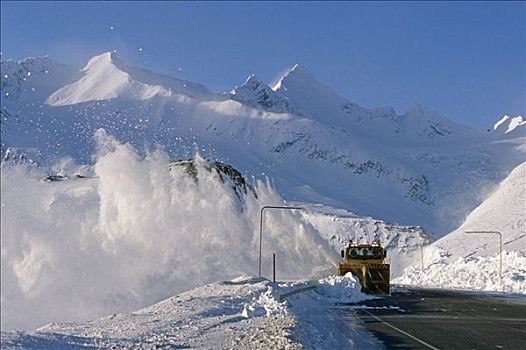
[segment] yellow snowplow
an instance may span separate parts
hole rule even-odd
[[[385,262],[386,255],[386,251],[377,241],[370,244],[356,244],[351,241],[345,249],[341,251],[341,255],[344,261],[338,267],[338,275],[343,276],[349,271],[358,278],[362,287],[362,291],[369,294],[390,294],[390,265]]]

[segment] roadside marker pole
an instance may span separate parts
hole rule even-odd
[[[420,245],[421,261],[421,267],[423,273],[424,270],[424,260],[423,245]]]
[[[423,243],[419,245],[414,245],[400,246],[394,247],[399,249],[410,248],[414,248],[419,247],[420,249],[420,257],[421,267],[422,273],[424,270],[424,243]]]
[[[276,281],[276,255],[277,254],[273,253],[273,283],[277,282]]]
[[[299,210],[303,210],[305,209],[301,207],[285,206],[264,206],[261,208],[260,215],[259,246],[259,250],[258,271],[258,276],[261,277],[261,271],[262,249],[262,238],[264,219],[263,221],[264,214],[264,210],[267,209],[272,209]]]
[[[500,265],[499,272],[501,287],[504,291],[503,276],[503,247],[502,236],[501,232],[497,231],[465,231],[466,234],[474,234],[478,233],[487,234],[497,234],[499,237],[499,241],[500,261]]]

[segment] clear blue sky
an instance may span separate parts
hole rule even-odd
[[[1,43],[2,59],[46,55],[66,63],[84,63],[89,57],[104,51],[115,49],[126,62],[204,84],[213,90],[229,90],[253,72],[269,84],[281,71],[295,63],[302,63],[319,79],[352,101],[367,107],[391,105],[400,113],[416,102],[432,108],[459,122],[484,129],[503,114],[525,114],[526,88],[526,2],[401,2],[348,2],[266,2],[254,3],[232,2],[9,2],[1,1]]]

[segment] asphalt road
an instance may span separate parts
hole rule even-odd
[[[394,290],[390,296],[368,301],[351,309],[364,321],[364,326],[376,336],[389,349],[439,349],[443,350],[456,349],[526,349],[526,298],[441,290],[412,290],[399,288]]]

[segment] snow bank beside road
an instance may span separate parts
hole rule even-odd
[[[255,316],[260,316],[267,315],[265,316],[280,315],[287,315],[288,312],[286,307],[285,302],[280,302],[279,289],[277,290],[271,286],[268,286],[266,291],[262,292],[258,297],[254,297],[251,302],[244,307],[241,315],[247,318]]]
[[[463,289],[486,291],[501,291],[511,293],[517,293],[526,294],[526,254],[519,252],[503,252],[503,276],[501,285],[499,273],[500,259],[499,254],[488,257],[473,256],[469,257],[461,257],[453,262],[448,262],[446,256],[443,251],[436,249],[434,259],[430,265],[425,266],[423,272],[420,267],[412,266],[407,269],[402,277],[394,279],[391,283],[406,285],[436,288]]]
[[[503,182],[476,208],[470,213],[463,224],[453,232],[436,241],[424,249],[424,271],[419,267],[414,266],[407,269],[402,277],[394,279],[394,283],[429,287],[469,289],[487,291],[500,291],[526,294],[526,221],[524,213],[524,208],[526,204],[526,189],[523,182],[526,177],[526,161],[515,168]],[[503,285],[500,281],[499,270],[500,263],[499,248],[499,237],[505,251],[503,255]],[[477,234],[468,234],[467,231],[475,231]]]
[[[122,349],[126,348],[143,349],[166,348],[194,348],[213,349],[238,348],[249,345],[255,349],[268,349],[272,348],[291,349],[301,348],[288,338],[295,319],[283,313],[276,313],[272,315],[248,318],[241,315],[245,305],[265,294],[269,287],[269,280],[245,276],[231,281],[209,284],[174,296],[151,306],[129,314],[114,314],[97,320],[80,323],[62,324],[51,324],[41,328],[36,332],[2,333],[2,349],[37,348],[63,349],[80,348]]]
[[[342,304],[358,302],[372,297],[361,293],[361,286],[353,275],[349,273],[344,276],[330,276],[320,280],[315,284],[316,288],[312,291],[295,295],[287,299],[289,312],[298,320],[293,330],[293,337],[308,349],[372,349],[383,348],[380,342],[364,329],[361,325],[361,321],[350,311],[348,306]]]
[[[328,302],[339,303],[355,303],[366,299],[370,299],[374,298],[361,292],[361,287],[356,278],[349,272],[344,276],[332,276],[319,280],[318,285],[317,292],[325,298],[326,298]]]
[[[2,349],[46,348],[55,349],[127,348],[142,349],[165,348],[196,348],[217,349],[234,348],[273,349],[332,348],[350,347],[353,334],[346,323],[331,316],[331,307],[335,300],[362,300],[366,296],[359,292],[360,287],[351,275],[340,277],[331,277],[312,283],[320,289],[296,295],[288,300],[280,301],[281,295],[297,288],[303,288],[307,283],[287,283],[276,285],[263,278],[244,276],[228,281],[205,285],[180,294],[138,311],[128,314],[116,314],[96,320],[82,323],[62,324],[51,324],[41,328],[36,332],[2,332]],[[339,329],[340,331],[326,333],[327,329]],[[311,328],[317,331],[304,332]]]

